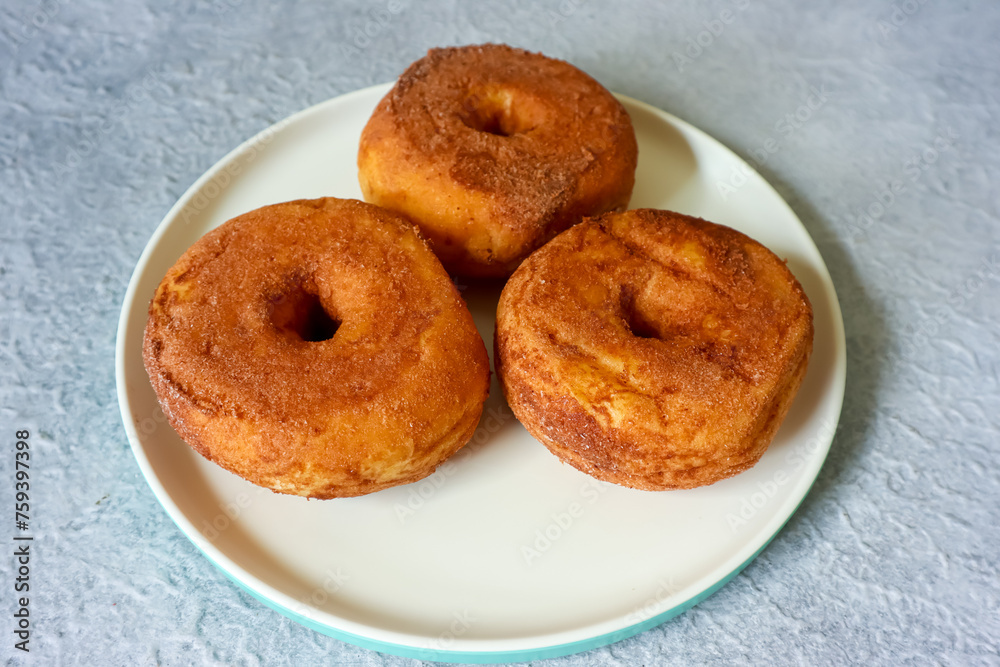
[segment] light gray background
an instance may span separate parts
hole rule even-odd
[[[262,606],[218,572],[171,523],[140,476],[121,426],[114,387],[114,345],[119,308],[134,264],[161,217],[196,178],[238,143],[297,110],[343,93],[392,79],[429,47],[500,40],[567,59],[608,86],[691,121],[748,159],[775,138],[761,171],[804,221],[828,264],[844,311],[850,364],[843,418],[829,459],[806,503],[762,555],[723,590],[683,615],[637,637],[551,665],[751,663],[760,664],[997,664],[1000,632],[1000,457],[998,453],[998,282],[1000,278],[1000,124],[1000,4],[987,1],[840,2],[835,9],[777,1],[523,3],[403,2],[384,26],[375,20],[390,4],[279,2],[248,0],[107,3],[99,0],[46,0],[40,4],[5,1],[0,8],[0,484],[0,541],[10,544],[13,430],[31,429],[33,449],[32,653],[15,664],[299,664],[401,665],[413,662],[356,648],[305,629]],[[0,557],[0,656],[12,656],[11,556]],[[790,135],[775,125],[806,102],[813,87],[827,97]]]

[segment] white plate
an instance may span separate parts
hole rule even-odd
[[[349,500],[313,501],[265,492],[205,461],[184,444],[164,420],[141,362],[141,343],[149,299],[168,268],[197,238],[231,217],[263,205],[300,198],[327,196],[360,198],[355,161],[360,132],[388,84],[329,100],[284,120],[234,150],[195,183],[165,217],[140,257],[123,303],[117,342],[117,387],[125,429],[142,472],[165,509],[187,537],[225,573],[271,607],[320,632],[379,651],[426,659],[487,662],[537,659],[578,652],[616,641],[661,623],[711,594],[748,564],[777,533],[802,501],[826,457],[841,409],[846,365],[843,325],[835,293],[821,256],[799,220],[775,191],[737,156],[696,128],[646,104],[622,97],[635,125],[641,152],[632,206],[671,209],[730,225],[761,241],[785,259],[803,285],[815,310],[815,351],[803,387],[769,451],[755,468],[734,478],[697,490],[650,493],[599,483],[559,461],[529,435],[512,416],[495,381],[474,441],[432,476],[419,483]],[[497,290],[470,286],[463,291],[485,341],[491,341]],[[723,195],[718,182],[737,186]]]

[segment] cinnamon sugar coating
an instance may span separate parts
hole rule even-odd
[[[442,266],[409,223],[396,215],[362,202],[329,198],[270,205],[231,219],[195,243],[168,272],[151,301],[144,341],[144,362],[151,381],[170,423],[185,441],[205,457],[256,484],[281,492],[318,498],[355,496],[424,478],[472,437],[488,392],[489,368],[485,347],[462,300]]]
[[[418,224],[449,271],[476,276],[507,276],[533,250],[586,215],[625,209],[632,193],[638,149],[631,121],[624,107],[594,79],[568,63],[503,45],[489,45],[434,49],[409,67],[377,107],[362,134],[358,159],[360,184],[366,200],[402,213]]]
[[[783,261],[759,243],[730,228],[667,211],[641,209],[591,218],[559,235],[527,259],[508,281],[500,298],[494,344],[498,376],[511,409],[528,430],[562,460],[599,479],[644,490],[690,488],[710,484],[748,469],[760,459],[784,418],[805,375],[813,339],[812,310],[806,295]]]

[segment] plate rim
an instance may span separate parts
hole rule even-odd
[[[777,513],[748,542],[749,546],[738,551],[721,566],[689,585],[701,589],[681,603],[638,622],[629,623],[627,616],[527,638],[495,640],[456,640],[456,645],[472,643],[499,645],[584,632],[597,626],[625,620],[623,627],[573,640],[529,647],[481,650],[422,647],[358,634],[342,627],[335,627],[298,612],[278,600],[289,597],[241,568],[198,531],[167,491],[145,453],[132,412],[126,378],[125,337],[137,303],[138,284],[163,237],[201,190],[248,148],[310,116],[354,101],[356,97],[383,96],[394,83],[389,82],[355,90],[309,106],[267,127],[229,151],[198,178],[172,206],[154,230],[137,261],[124,296],[115,337],[116,391],[125,432],[139,468],[161,506],[179,529],[216,568],[262,603],[312,630],[361,647],[405,657],[446,662],[476,662],[519,661],[557,657],[594,649],[629,637],[659,625],[698,604],[724,586],[756,558],[781,531],[808,496],[828,456],[842,411],[846,384],[846,340],[842,312],[830,272],[811,235],[785,199],[749,163],[718,140],[697,127],[657,107],[625,95],[615,94],[624,105],[638,108],[722,151],[767,190],[799,227],[820,264],[812,266],[828,298],[834,325],[829,333],[834,350],[834,372],[823,396],[835,391],[828,436],[822,436],[823,455],[814,459],[809,481],[789,513]],[[365,629],[401,639],[410,635],[363,624],[325,612],[351,629]],[[718,578],[718,570],[730,570]]]

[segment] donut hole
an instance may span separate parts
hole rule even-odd
[[[490,95],[482,96],[476,95],[470,96],[464,103],[463,123],[470,128],[479,132],[505,137],[509,137],[531,129],[522,117],[513,110],[511,96],[497,93]]]
[[[512,123],[502,111],[492,110],[477,109],[470,116],[466,124],[474,130],[481,132],[505,137],[509,137],[516,133]]]
[[[632,286],[624,285],[620,296],[619,313],[629,332],[635,337],[645,339],[665,340],[666,338],[661,328],[656,325],[657,318],[653,317],[647,312],[649,308],[643,308]]]
[[[637,309],[633,306],[627,310],[625,320],[629,330],[632,335],[639,338],[663,340],[663,337],[650,319],[646,317]]]
[[[335,335],[340,323],[329,315],[323,307],[316,295],[310,295],[306,309],[303,325],[301,329],[296,332],[306,342],[319,342],[331,339]]]
[[[290,338],[307,342],[321,342],[333,338],[340,324],[339,320],[329,314],[316,294],[301,287],[271,299],[270,306],[272,323],[281,333]]]

